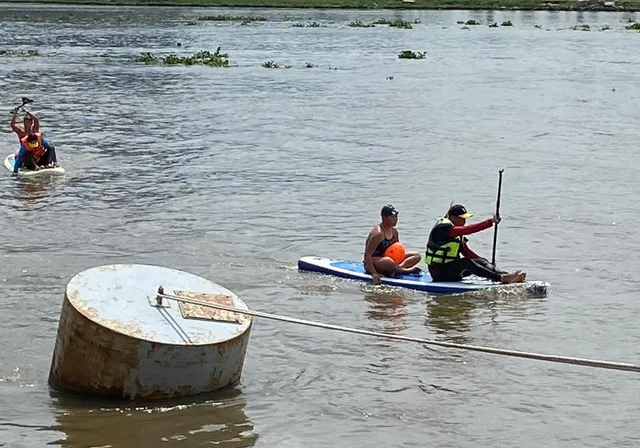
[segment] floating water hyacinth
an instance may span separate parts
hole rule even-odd
[[[242,22],[265,21],[267,21],[266,17],[257,16],[239,16],[221,15],[216,16],[202,16],[197,19],[200,21],[224,21],[233,22],[237,21]]]
[[[33,49],[23,50],[10,50],[0,49],[0,56],[38,56],[39,54],[38,50]]]
[[[400,52],[398,56],[398,58],[403,59],[424,59],[426,54],[426,52],[414,52],[410,50],[405,50],[401,52]]]
[[[143,53],[141,55],[137,60],[146,64],[155,64],[161,62],[167,65],[185,65],[189,66],[194,65],[203,65],[213,67],[228,67],[229,63],[227,53],[220,53],[220,47],[215,51],[217,52],[212,53],[208,51],[201,51],[191,56],[182,57],[172,54],[160,58],[149,52]]]

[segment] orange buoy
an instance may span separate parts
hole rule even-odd
[[[384,254],[385,257],[389,257],[397,263],[401,263],[404,259],[406,254],[405,246],[400,242],[396,242],[387,248]]]

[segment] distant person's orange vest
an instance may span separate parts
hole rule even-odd
[[[31,146],[28,141],[27,143],[28,136],[23,137],[20,141],[27,151],[31,153],[34,160],[37,163],[41,157],[45,154],[46,151],[42,143],[42,137],[40,133],[33,134],[37,137],[37,142],[35,146]]]

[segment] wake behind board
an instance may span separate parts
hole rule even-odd
[[[433,282],[427,270],[421,275],[403,275],[395,277],[383,277],[381,283],[391,286],[400,287],[437,294],[451,294],[475,291],[491,288],[524,288],[528,292],[539,294],[546,294],[548,285],[546,282],[536,281],[529,281],[517,284],[503,284],[473,276],[467,277],[463,280],[458,282]],[[349,279],[372,282],[372,276],[366,273],[362,262],[358,262],[310,256],[298,259],[298,269],[308,271],[326,274]]]
[[[56,167],[54,168],[42,168],[37,171],[24,168],[19,168],[18,174],[23,177],[30,177],[28,178],[37,177],[60,176],[64,176],[66,173],[65,169],[61,167]],[[4,158],[4,166],[9,172],[13,172],[15,160],[15,154],[13,153]]]

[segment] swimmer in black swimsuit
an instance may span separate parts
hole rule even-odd
[[[384,256],[386,249],[394,243],[399,241],[399,235],[396,227],[398,219],[398,211],[390,204],[384,206],[381,211],[381,223],[375,226],[368,235],[365,247],[364,258],[365,271],[372,275],[374,284],[379,284],[382,276],[393,276],[399,274],[414,274],[418,275],[422,272],[416,265],[420,262],[421,256],[418,252],[407,252],[403,261],[399,264],[390,258]]]

